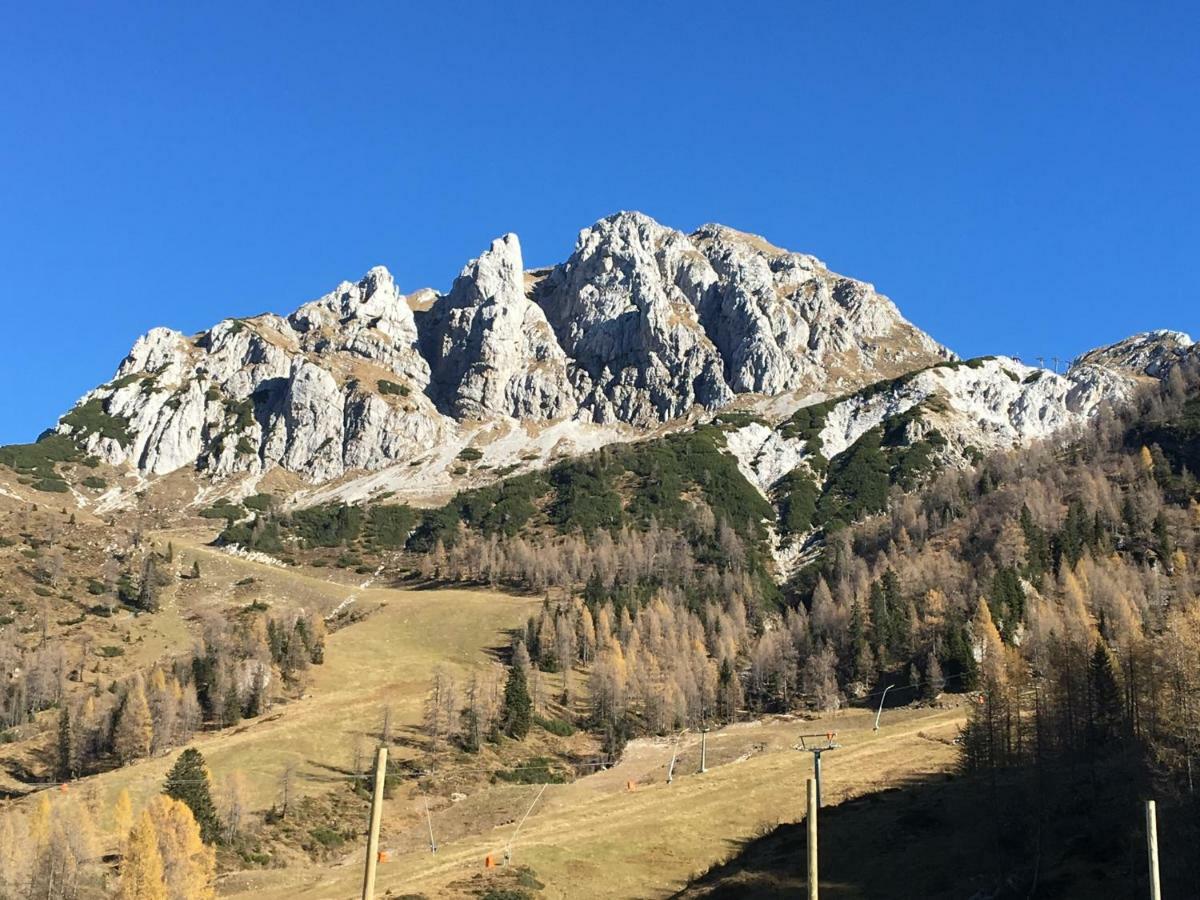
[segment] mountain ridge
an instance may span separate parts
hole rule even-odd
[[[293,495],[296,502],[353,501],[396,492],[406,499],[438,496],[603,446],[689,427],[724,411],[743,411],[762,421],[728,431],[727,448],[759,491],[770,497],[783,478],[800,470],[816,478],[830,460],[876,429],[887,428],[893,441],[929,445],[939,464],[963,464],[980,452],[1030,443],[1078,426],[1107,402],[1127,399],[1139,379],[1160,377],[1200,352],[1182,332],[1151,331],[1082,355],[1062,375],[1001,356],[963,361],[911,323],[871,284],[833,273],[815,256],[783,250],[755,235],[709,223],[686,235],[636,212],[619,212],[581,230],[572,255],[556,266],[526,269],[516,234],[502,235],[463,267],[449,291],[401,293],[382,265],[289,313],[227,319],[192,337],[162,326],[140,336],[112,379],[85,395],[55,426],[88,453],[138,473],[137,484],[188,468],[215,480],[239,479],[244,492],[272,469],[292,473],[308,484]],[[803,429],[787,424],[808,407]]]
[[[149,475],[163,475],[189,464],[215,475],[261,471],[276,464],[318,483],[355,469],[373,470],[406,458],[463,422],[500,418],[653,428],[699,409],[716,410],[746,392],[779,393],[835,384],[847,388],[953,355],[903,318],[893,304],[867,284],[829,272],[815,257],[785,252],[753,236],[710,224],[687,236],[638,213],[616,213],[581,231],[574,254],[556,267],[525,271],[516,235],[505,235],[465,266],[449,292],[410,303],[381,266],[282,317],[272,314],[225,320],[195,337],[158,327],[140,337],[112,380],[85,395],[80,405],[99,403],[103,415],[129,422],[126,443],[80,427],[66,416],[57,427],[112,464],[129,463]]]

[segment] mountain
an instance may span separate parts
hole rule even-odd
[[[635,440],[723,416],[728,451],[764,497],[815,496],[836,486],[840,470],[866,438],[872,465],[890,467],[889,482],[906,484],[934,466],[963,463],[991,450],[1023,445],[1081,425],[1108,402],[1129,398],[1138,380],[1163,376],[1176,364],[1200,355],[1186,334],[1153,331],[1083,355],[1062,375],[1002,357],[963,361],[903,318],[893,303],[868,284],[833,273],[815,257],[778,248],[756,236],[711,224],[685,235],[638,213],[621,212],[582,230],[570,258],[551,268],[526,269],[517,235],[504,235],[463,268],[447,294],[424,289],[405,296],[381,266],[282,317],[272,314],[225,320],[197,336],[157,327],[138,339],[112,379],[87,394],[55,427],[86,453],[149,478],[190,470],[207,479],[238,478],[244,494],[272,469],[300,476],[299,501],[357,500],[392,492],[417,501],[440,498],[520,468],[532,469],[618,441]],[[793,518],[793,532],[819,513]]]
[[[1135,335],[1111,345],[1093,350],[1080,356],[1072,366],[1078,367],[1087,365],[1123,370],[1136,374],[1157,377],[1165,376],[1174,365],[1200,362],[1200,349],[1187,334],[1178,331],[1158,330]]]
[[[214,476],[259,472],[277,465],[315,483],[409,461],[445,441],[464,446],[482,422],[510,421],[652,428],[698,411],[722,408],[739,395],[850,389],[952,356],[903,318],[892,303],[869,285],[834,274],[812,256],[788,253],[752,236],[714,225],[686,236],[637,213],[617,213],[582,231],[572,257],[551,269],[525,271],[518,237],[506,234],[463,269],[448,294],[400,294],[386,268],[374,268],[356,283],[346,282],[289,315],[229,319],[194,337],[157,327],[138,340],[112,380],[87,394],[57,427],[112,464],[128,463],[147,475],[161,475],[189,466]]]

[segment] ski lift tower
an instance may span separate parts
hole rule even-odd
[[[838,749],[841,745],[835,742],[836,732],[827,732],[822,734],[803,734],[799,736],[800,742],[795,749],[813,753],[816,802],[817,807],[821,807],[821,759],[822,753]]]

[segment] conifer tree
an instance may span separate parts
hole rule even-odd
[[[235,770],[226,776],[223,783],[222,800],[222,816],[227,841],[232,841],[240,831],[247,806],[246,798],[247,788],[245,776],[239,771]]]
[[[729,659],[727,658],[721,662],[718,678],[718,712],[720,717],[728,721],[734,720],[743,703],[743,693],[741,683]]]
[[[1092,710],[1089,719],[1089,731],[1092,745],[1099,746],[1109,741],[1119,734],[1122,717],[1122,692],[1117,679],[1115,663],[1111,652],[1102,640],[1097,639],[1089,665],[1089,684]]]
[[[59,780],[66,781],[74,778],[76,774],[75,755],[75,741],[73,735],[71,718],[68,706],[64,699],[60,708],[58,720],[58,729],[56,749],[56,774]]]
[[[223,700],[221,710],[221,722],[226,728],[238,724],[242,716],[242,704],[235,684],[231,682],[228,687]]]
[[[211,900],[214,896],[215,852],[203,842],[199,826],[190,809],[185,803],[168,796],[159,795],[150,802],[147,811],[153,821],[164,871],[164,882],[168,900]]]
[[[114,824],[114,832],[123,839],[128,836],[134,821],[130,796],[127,789],[122,789],[118,794],[114,808],[113,820]]]
[[[153,553],[148,553],[145,558],[143,565],[137,600],[138,607],[147,612],[157,612],[160,608],[157,565]]]
[[[923,693],[926,699],[934,700],[945,690],[945,680],[941,666],[936,655],[932,651],[928,654],[925,671],[925,681]]]
[[[145,810],[129,833],[122,860],[120,879],[120,900],[169,900],[164,879],[164,867],[154,823],[149,812]]]
[[[116,726],[113,740],[116,753],[120,761],[124,764],[145,756],[150,752],[153,740],[153,723],[141,675],[137,674],[127,692]]]
[[[510,670],[504,693],[504,707],[503,711],[504,727],[507,734],[515,739],[524,740],[530,728],[532,717],[532,705],[524,669],[519,665],[513,665]]]
[[[24,881],[22,861],[20,855],[20,849],[26,842],[19,838],[14,816],[11,812],[0,813],[0,897],[19,897],[19,887]]]
[[[220,839],[220,820],[211,793],[211,782],[208,769],[201,753],[193,748],[188,748],[182,752],[167,776],[163,792],[167,796],[183,802],[189,807],[199,827],[203,841],[212,844]]]
[[[1003,683],[1005,679],[1004,648],[1002,641],[993,621],[987,601],[981,597],[977,604],[976,612],[971,624],[973,637],[982,672],[990,686]]]

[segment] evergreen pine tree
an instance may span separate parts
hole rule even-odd
[[[76,776],[75,753],[75,741],[73,736],[72,723],[68,706],[64,700],[60,708],[58,720],[58,730],[56,752],[56,774],[59,780],[64,781],[69,780]]]
[[[191,747],[182,752],[168,775],[164,786],[163,793],[186,804],[191,810],[199,827],[203,840],[210,845],[220,838],[220,820],[211,793],[211,784],[208,769],[200,752]]]
[[[1092,708],[1089,720],[1091,742],[1096,746],[1105,744],[1119,734],[1122,718],[1122,692],[1117,679],[1116,668],[1111,652],[1102,640],[1097,640],[1089,665],[1089,684]]]
[[[945,690],[945,680],[937,655],[930,651],[927,658],[925,673],[925,682],[923,686],[923,694],[926,699],[934,700]]]
[[[503,714],[505,731],[511,737],[520,740],[525,738],[530,728],[532,716],[532,707],[525,672],[521,665],[513,665],[510,670],[504,693],[504,710]]]
[[[1165,516],[1160,510],[1154,521],[1153,532],[1155,540],[1155,548],[1160,558],[1164,563],[1169,562],[1174,549],[1170,537]]]
[[[157,582],[158,576],[154,553],[148,553],[143,565],[137,600],[137,604],[140,609],[147,612],[157,612],[160,607]]]
[[[230,684],[222,703],[221,721],[224,726],[229,727],[239,723],[242,716],[242,705],[235,685]]]
[[[872,644],[876,647],[888,647],[891,643],[891,610],[889,604],[889,599],[882,584],[877,581],[872,584],[869,595],[871,620],[870,625]]]

